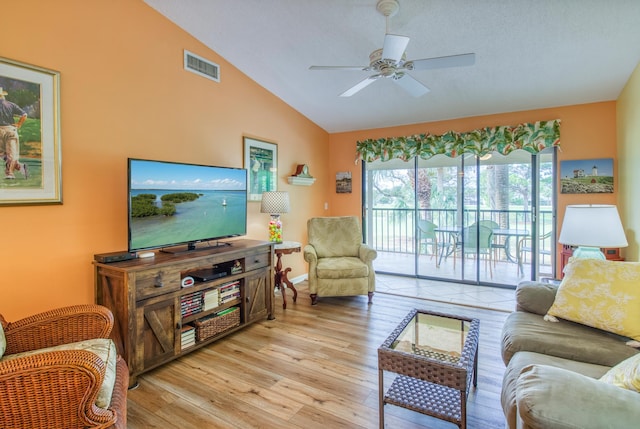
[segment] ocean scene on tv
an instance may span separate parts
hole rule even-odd
[[[129,230],[130,238],[129,247],[131,251],[168,246],[185,243],[246,234],[246,170],[238,169],[131,159],[129,169]]]

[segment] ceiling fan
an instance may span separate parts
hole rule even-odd
[[[415,97],[419,97],[429,92],[430,89],[407,73],[408,71],[455,67],[470,66],[475,63],[475,54],[471,53],[414,60],[406,60],[405,50],[410,40],[409,37],[389,33],[389,18],[397,14],[399,7],[398,0],[378,0],[376,10],[385,16],[387,29],[384,40],[383,48],[373,51],[369,57],[371,63],[367,66],[311,66],[309,70],[348,70],[374,72],[373,74],[339,95],[345,97],[352,96],[375,81],[382,78],[390,78],[407,92]]]

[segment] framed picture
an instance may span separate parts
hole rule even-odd
[[[0,59],[0,146],[3,171],[0,172],[0,204],[9,205],[38,204],[62,204],[61,185],[60,110],[60,76],[59,72],[2,58]]]
[[[338,172],[336,175],[336,193],[352,193],[352,179],[351,172]]]
[[[262,201],[262,192],[277,191],[277,144],[262,141],[247,137],[244,137],[244,166],[248,171],[248,188],[247,197],[248,201]]]
[[[613,193],[614,184],[613,169],[613,158],[605,158],[603,159],[595,159],[579,160],[561,161],[560,166],[560,171],[561,193],[570,194],[595,193]]]

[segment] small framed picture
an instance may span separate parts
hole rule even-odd
[[[0,153],[3,169],[0,173],[0,204],[11,205],[44,204],[62,204],[61,187],[60,109],[60,76],[58,72],[0,57]]]
[[[351,172],[338,172],[336,175],[336,193],[352,193],[352,179]]]
[[[247,137],[244,137],[244,166],[248,171],[248,184],[247,201],[261,201],[263,192],[277,191],[277,144],[262,141]]]
[[[599,193],[614,193],[613,160],[612,158],[599,159],[573,160],[560,162],[560,173],[561,193],[566,194]]]

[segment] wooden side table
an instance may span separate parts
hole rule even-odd
[[[286,290],[288,286],[293,292],[293,302],[296,302],[297,296],[297,291],[292,283],[288,278],[288,274],[291,270],[290,266],[283,270],[281,259],[282,255],[290,254],[301,251],[301,243],[292,241],[284,241],[274,246],[274,251],[277,257],[277,261],[275,269],[275,287],[280,289],[283,299],[283,309],[286,309]]]

